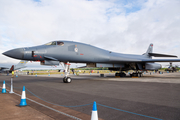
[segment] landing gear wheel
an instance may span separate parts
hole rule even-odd
[[[133,73],[129,75],[132,77],[142,77],[142,73]]]
[[[64,83],[71,83],[72,79],[69,77],[64,77],[63,80]]]
[[[115,76],[126,77],[126,74],[123,72],[119,73],[115,73]]]
[[[115,76],[120,76],[120,74],[119,73],[115,73]]]
[[[67,83],[71,83],[72,79],[69,77],[67,77],[66,80]]]
[[[120,75],[120,77],[126,77],[126,75],[123,71]]]
[[[63,79],[64,84],[65,83],[67,83],[67,80],[65,76]]]

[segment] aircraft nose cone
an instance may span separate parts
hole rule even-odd
[[[23,59],[24,55],[24,49],[22,48],[18,48],[16,49],[10,50],[3,53],[2,54],[7,56],[10,57],[17,59]]]

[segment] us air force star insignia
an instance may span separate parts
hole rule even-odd
[[[76,52],[78,52],[78,48],[76,46],[74,50]]]

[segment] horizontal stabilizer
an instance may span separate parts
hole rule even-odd
[[[147,60],[142,60],[142,62],[180,62],[180,59],[145,59]]]
[[[147,53],[151,56],[158,57],[178,57],[174,55],[168,55],[155,53]]]
[[[0,67],[0,69],[8,69],[10,68],[4,67]]]

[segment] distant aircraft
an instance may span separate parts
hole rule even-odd
[[[178,65],[171,64],[173,63],[171,61],[169,65],[165,65],[169,67],[165,69],[165,71],[172,72],[176,72],[178,69],[179,68]]]
[[[26,67],[25,64],[29,61],[21,60],[18,64],[14,66],[13,64],[11,68],[4,67],[0,67],[0,73],[5,72],[9,72],[10,73],[15,70],[22,69],[20,68],[25,68]]]
[[[178,56],[153,53],[152,54],[153,48],[153,44],[150,44],[148,50],[142,55],[125,54],[112,52],[107,50],[101,49],[94,46],[82,43],[69,41],[53,41],[46,44],[38,46],[33,47],[29,47],[19,48],[7,51],[3,53],[5,55],[16,59],[34,61],[40,61],[41,65],[59,65],[59,62],[64,65],[65,72],[65,76],[63,80],[64,83],[69,83],[73,80],[69,77],[68,77],[70,69],[70,63],[86,63],[86,67],[106,67],[110,70],[116,71],[120,71],[121,72],[115,74],[115,76],[125,76],[125,73],[122,71],[133,70],[137,72],[133,73],[132,72],[132,76],[136,76],[140,75],[141,76],[140,72],[137,71],[142,70],[140,71],[150,70],[157,70],[161,68],[161,64],[154,63],[157,62],[180,62],[180,59],[152,59],[152,56],[157,57],[176,57]]]

